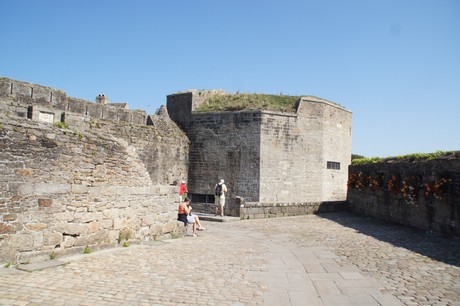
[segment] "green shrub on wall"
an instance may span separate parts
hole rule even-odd
[[[359,155],[352,155],[352,165],[360,165],[369,164],[382,163],[390,161],[423,161],[421,160],[429,161],[442,158],[456,157],[460,157],[460,151],[439,151],[432,153],[417,153],[399,156],[382,158],[380,157],[366,157]]]

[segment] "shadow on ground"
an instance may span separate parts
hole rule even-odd
[[[401,247],[442,262],[460,267],[460,238],[447,238],[435,233],[427,232],[397,224],[384,221],[369,217],[358,215],[348,212],[339,212],[335,213],[321,213],[316,216],[324,218],[337,223],[343,226],[348,227],[379,240],[384,241],[398,247]]]

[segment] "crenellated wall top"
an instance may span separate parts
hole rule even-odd
[[[140,110],[128,110],[128,103],[110,103],[107,96],[100,94],[95,98],[95,102],[91,102],[86,100],[67,96],[65,91],[45,86],[12,79],[5,77],[0,77],[0,97],[4,100],[10,100],[32,107],[32,112],[34,107],[46,108],[55,111],[59,111],[63,113],[71,112],[72,113],[99,119],[105,119],[113,121],[123,121],[132,123],[138,125],[148,125],[147,112]]]

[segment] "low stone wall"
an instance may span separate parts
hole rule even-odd
[[[161,158],[171,158],[152,149],[175,144],[168,150],[177,150],[183,146],[187,150],[187,143],[178,134],[159,145],[164,135],[150,138],[151,149],[156,153],[148,158],[149,138],[145,138],[140,150],[134,145],[142,143],[139,139],[131,142],[108,134],[106,129],[73,130],[57,128],[52,124],[19,118],[2,117],[0,124],[0,262],[15,262],[22,263],[46,260],[50,257],[82,252],[87,246],[93,250],[110,246],[115,246],[126,241],[133,243],[173,235],[180,225],[176,220],[178,187],[168,185],[169,178],[149,172],[146,161],[156,164],[163,164]],[[186,162],[175,160],[177,171],[186,173]],[[141,134],[132,130],[124,135],[156,134],[146,128]]]
[[[458,153],[449,157],[428,161],[399,161],[395,160],[381,163],[361,165],[354,165],[349,167],[349,180],[348,195],[349,209],[353,212],[366,215],[428,231],[433,231],[449,236],[460,235],[460,157]]]
[[[346,209],[346,201],[336,201],[338,202],[306,203],[288,203],[284,204],[282,203],[272,204],[268,203],[242,202],[240,209],[240,217],[243,219],[270,218],[277,217],[285,217],[318,213],[342,211]]]

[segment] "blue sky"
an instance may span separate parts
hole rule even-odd
[[[442,150],[460,150],[460,1],[456,0],[302,0],[139,0],[127,1],[89,0],[73,1],[51,0],[0,0],[0,27],[2,31],[0,47],[0,75],[64,90],[70,96],[92,101],[102,92],[113,102],[128,102],[130,109],[141,109],[153,114],[166,100],[166,95],[188,89],[222,89],[229,92],[237,92],[318,96],[340,104],[353,112],[353,154],[383,157]]]

